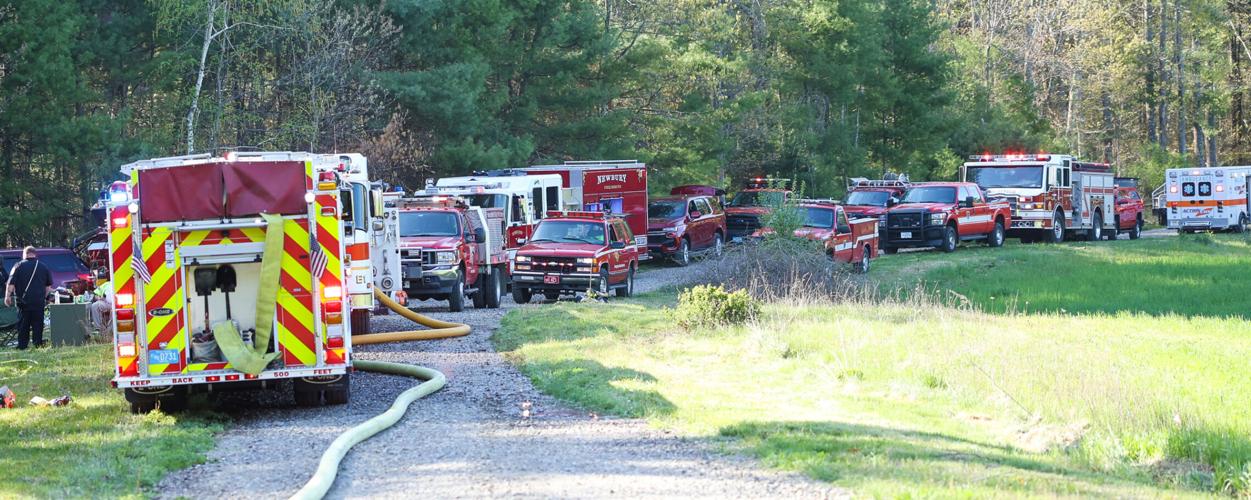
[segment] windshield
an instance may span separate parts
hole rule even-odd
[[[552,221],[544,220],[538,225],[530,242],[540,242],[585,243],[599,245],[604,245],[606,240],[605,228],[602,222],[578,221]]]
[[[778,191],[742,191],[737,193],[728,206],[739,207],[770,206],[778,206],[782,204],[783,198],[783,193]]]
[[[507,196],[502,194],[473,194],[464,196],[471,206],[483,208],[507,208],[508,202]]]
[[[410,212],[399,212],[399,232],[401,237],[440,236],[457,236],[460,232],[457,214],[453,212],[427,211],[414,211]]]
[[[846,205],[863,205],[883,207],[887,205],[887,201],[890,197],[891,192],[881,191],[854,191],[848,194]]]
[[[1022,166],[1020,167],[968,167],[967,172],[967,181],[975,183],[984,188],[1041,188],[1043,184],[1043,166]]]
[[[648,218],[657,218],[670,219],[679,217],[685,215],[685,211],[686,203],[681,200],[666,200],[662,201],[655,201],[649,204],[648,209]]]
[[[803,226],[807,227],[828,228],[833,227],[834,221],[835,210],[831,208],[804,207],[805,215]]]
[[[956,188],[952,187],[915,187],[908,190],[903,198],[902,203],[955,203],[956,197]]]

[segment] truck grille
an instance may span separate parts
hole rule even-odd
[[[423,265],[435,265],[435,257],[433,252],[426,252],[416,249],[405,249],[401,251],[401,261],[408,263],[417,263],[418,261]]]
[[[571,273],[576,271],[576,258],[572,257],[534,257],[532,261],[532,270],[538,272],[558,272]]]
[[[647,234],[648,245],[662,245],[670,242],[671,240],[667,235],[663,234]]]
[[[747,214],[727,215],[727,229],[731,237],[740,236],[749,236],[762,226],[759,216]]]
[[[888,228],[915,228],[922,227],[923,215],[919,213],[890,213],[888,216]]]

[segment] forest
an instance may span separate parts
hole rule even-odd
[[[0,230],[2,245],[63,244],[90,225],[86,213],[123,163],[142,158],[232,150],[356,151],[365,154],[380,179],[413,189],[429,177],[571,159],[638,159],[650,164],[654,192],[682,183],[707,183],[734,189],[744,177],[767,174],[802,181],[811,195],[838,197],[848,177],[907,171],[914,179],[952,179],[964,157],[986,151],[1049,151],[1113,164],[1119,174],[1140,177],[1149,191],[1172,165],[1234,165],[1248,161],[1249,0],[312,0],[2,0],[0,6]]]

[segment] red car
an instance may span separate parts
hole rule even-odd
[[[1138,239],[1141,235],[1144,222],[1143,213],[1145,209],[1144,203],[1138,191],[1138,179],[1134,178],[1118,177],[1114,180],[1116,187],[1115,197],[1116,213],[1116,230],[1106,232],[1108,239],[1116,239],[1120,232],[1126,232],[1130,239]]]
[[[707,253],[719,257],[722,253],[727,231],[725,213],[717,197],[706,195],[699,196],[669,197],[651,200],[648,209],[648,247],[653,256],[665,255],[683,267],[689,264],[693,253]]]
[[[623,219],[600,212],[551,212],[537,225],[531,239],[517,251],[513,264],[513,299],[520,304],[528,303],[534,294],[540,293],[550,300],[594,288],[602,296],[614,290],[618,297],[627,297],[633,294],[635,277],[638,267],[640,251],[629,228]]]
[[[1006,202],[988,200],[976,183],[967,182],[934,182],[913,184],[906,192],[900,204],[894,206],[888,211],[883,250],[887,253],[895,253],[899,248],[918,247],[935,247],[947,252],[955,251],[960,241],[982,240],[992,247],[1003,246],[1007,227],[1011,224],[1011,206]]]

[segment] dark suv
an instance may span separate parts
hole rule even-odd
[[[92,289],[92,276],[87,266],[70,250],[63,248],[40,248],[36,250],[40,264],[48,266],[53,278],[52,288],[64,287],[72,291],[77,295]],[[21,248],[0,250],[0,255],[6,275],[11,273],[15,265],[23,259]]]

